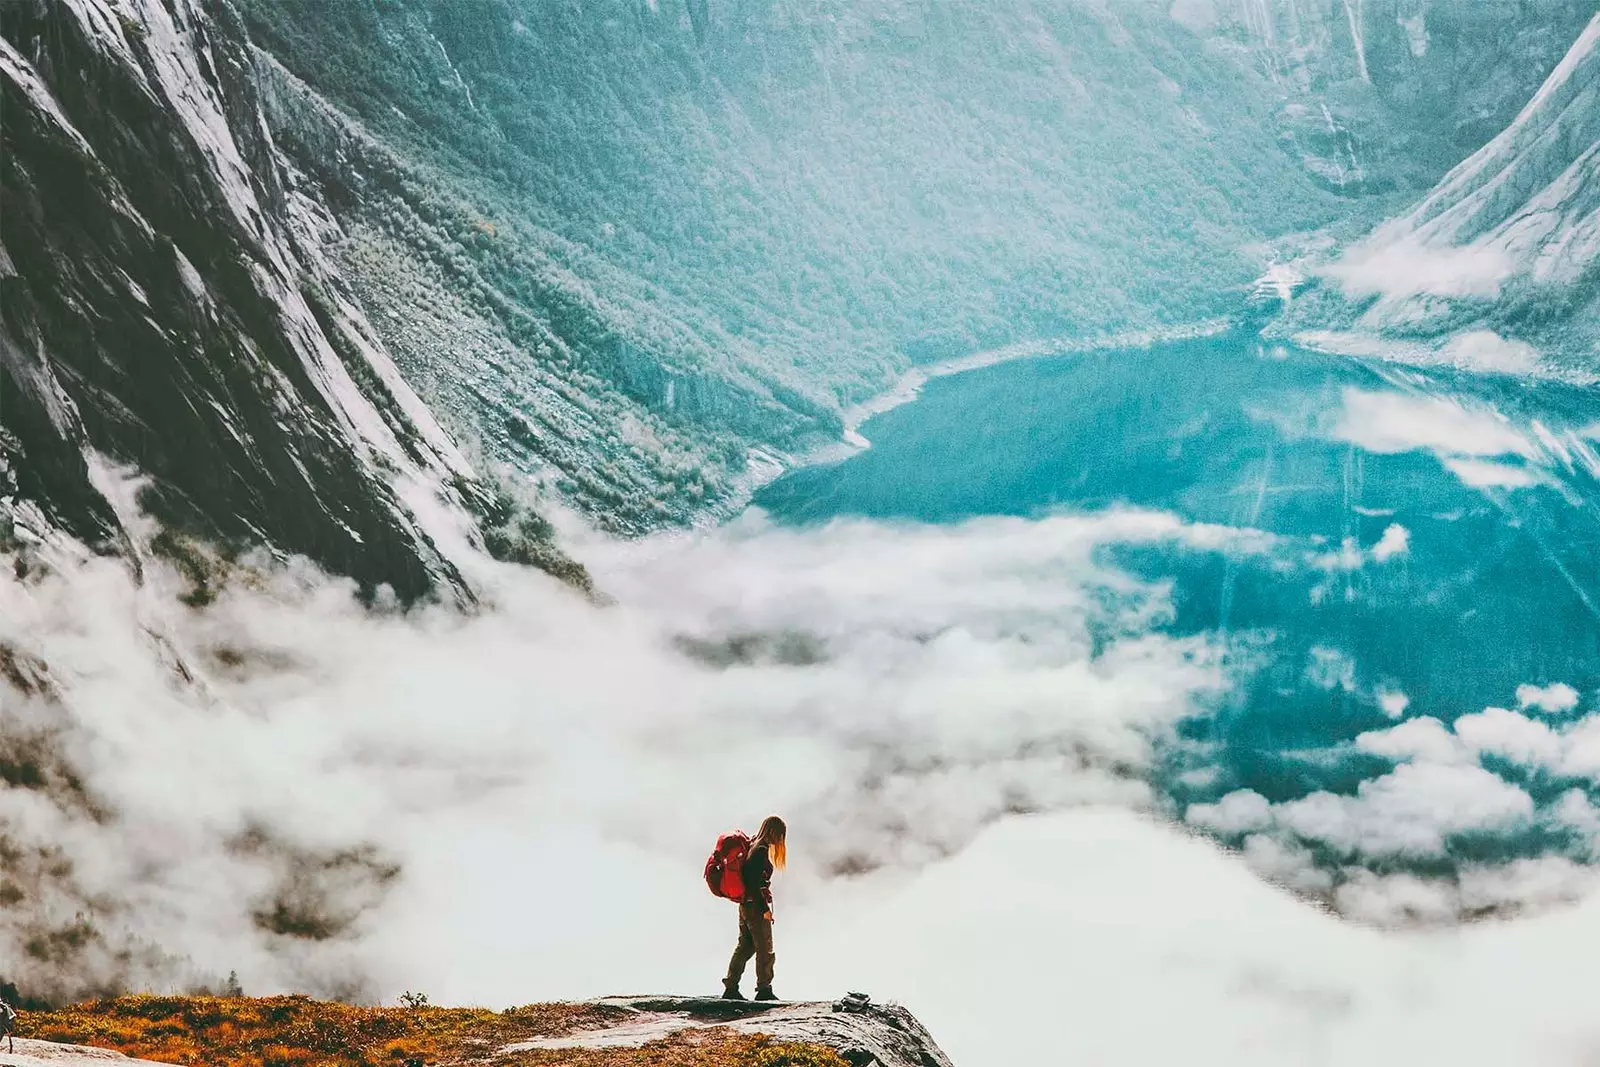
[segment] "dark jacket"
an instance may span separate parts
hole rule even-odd
[[[771,881],[774,869],[766,845],[759,845],[750,850],[742,866],[741,872],[745,889],[744,903],[754,904],[761,903],[765,911],[770,911],[772,906]]]

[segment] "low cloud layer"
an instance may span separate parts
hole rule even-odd
[[[1321,273],[1338,284],[1347,296],[1354,298],[1381,297],[1393,300],[1414,297],[1458,298],[1493,300],[1499,294],[1515,265],[1498,249],[1471,247],[1436,247],[1405,237],[1394,239],[1382,232],[1355,247],[1337,261],[1323,268]]]
[[[1600,1039],[1589,996],[1600,971],[1592,946],[1600,931],[1600,899],[1546,911],[1531,918],[1418,931],[1380,931],[1321,912],[1262,881],[1210,843],[1128,812],[1087,809],[1000,824],[956,858],[930,869],[904,889],[842,920],[836,914],[788,935],[805,946],[790,964],[823,992],[841,978],[905,997],[961,1067],[997,1067],[1018,1063],[1193,1064],[1202,1067],[1275,1067],[1285,1064],[1374,1067],[1527,1065],[1577,1067],[1595,1062]],[[1547,861],[1487,873],[1469,888],[1489,900],[1543,886],[1555,897],[1580,875],[1569,862]],[[1428,886],[1397,876],[1370,880],[1365,891],[1386,902],[1431,895]]]
[[[1349,924],[1303,902],[1309,897],[1379,926],[1438,922],[1586,899],[1600,816],[1586,789],[1600,774],[1586,696],[1542,679],[1448,724],[1409,711],[1403,692],[1367,690],[1344,654],[1316,649],[1301,670],[1314,688],[1365,693],[1397,722],[1318,758],[1388,762],[1352,791],[1273,800],[1244,789],[1187,807],[1187,824],[1226,846],[1185,836],[1165,757],[1183,747],[1186,782],[1205,779],[1204,748],[1181,740],[1182,724],[1211,717],[1261,664],[1213,634],[1174,636],[1174,585],[1113,565],[1129,548],[1319,573],[1401,565],[1413,548],[1400,524],[1332,559],[1314,543],[1127,510],[932,528],[848,522],[797,532],[750,518],[710,533],[580,547],[613,604],[600,607],[541,576],[483,562],[484,611],[363,609],[348,586],[293,563],[246,566],[208,608],[183,607],[180,578],[149,558],[139,585],[119,563],[46,547],[23,551],[24,578],[0,582],[0,714],[10,757],[0,798],[6,853],[0,931],[4,975],[38,996],[214,984],[235,970],[245,987],[388,999],[409,987],[443,1002],[501,1003],[713,985],[730,947],[727,908],[704,892],[698,866],[715,834],[777,810],[790,818],[795,847],[780,899],[780,970],[786,995],[824,997],[858,984],[912,1003],[966,1067],[1022,1062],[1057,1047],[1094,1063],[1165,1063],[1161,1033],[1187,1033],[1194,1063],[1313,1062],[1312,1051],[1422,1047],[1391,996],[1445,997],[1454,980],[1441,942]],[[1090,1013],[1063,1036],[1042,1007],[1067,1003]],[[1015,996],[1040,1001],[1040,1025],[1015,1028]],[[1412,987],[1382,977],[1390,966],[1411,967]]]
[[[805,842],[791,892],[802,898],[826,878],[917,867],[955,852],[1003,815],[1090,803],[1150,808],[1153,752],[1175,723],[1228,683],[1217,651],[1205,639],[1162,637],[1169,593],[1098,562],[1105,544],[1165,544],[1184,551],[1251,551],[1249,535],[1131,512],[912,531],[849,523],[806,534],[740,526],[706,537],[587,548],[599,578],[618,602],[601,608],[540,576],[483,564],[491,607],[473,618],[434,608],[405,614],[360,608],[347,586],[296,566],[265,565],[242,574],[205,610],[183,607],[178,578],[150,559],[140,587],[116,561],[58,556],[25,581],[0,583],[0,649],[49,683],[1,689],[8,736],[40,752],[0,793],[9,840],[26,856],[0,927],[9,977],[46,995],[203,982],[236,970],[247,988],[384,996],[440,981],[408,946],[450,929],[457,945],[525,945],[513,974],[488,966],[456,988],[459,995],[513,998],[598,991],[594,954],[545,946],[546,930],[606,930],[605,908],[625,913],[618,930],[661,908],[699,905],[698,854],[726,826],[783,810]]]
[[[1600,718],[1575,712],[1580,700],[1572,686],[1518,687],[1519,711],[1491,706],[1446,723],[1429,716],[1414,717],[1390,728],[1362,733],[1353,741],[1353,751],[1393,762],[1393,769],[1362,781],[1352,794],[1317,793],[1273,804],[1254,790],[1237,790],[1212,803],[1191,805],[1185,814],[1189,824],[1238,843],[1247,860],[1268,878],[1299,889],[1324,891],[1342,914],[1383,924],[1453,921],[1467,915],[1580,899],[1594,887],[1590,865],[1600,853],[1600,811],[1592,797],[1600,783]]]

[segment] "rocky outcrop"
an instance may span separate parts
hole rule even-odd
[[[608,1028],[581,1031],[564,1037],[535,1039],[500,1048],[496,1058],[532,1049],[586,1049],[639,1047],[688,1030],[717,1028],[762,1035],[778,1040],[815,1043],[834,1048],[853,1067],[953,1067],[926,1029],[904,1007],[872,1003],[870,999],[853,995],[834,1002],[768,1004],[676,996],[607,998],[595,1003],[626,1010],[630,1016]]]
[[[383,1062],[471,1067],[511,1067],[573,1060],[666,1067],[690,1063],[744,1063],[766,1051],[760,1062],[813,1062],[819,1049],[832,1049],[851,1067],[953,1067],[924,1027],[904,1007],[875,1004],[859,993],[834,1002],[766,1004],[671,996],[612,997],[594,1001],[535,1004],[494,1012],[413,1004],[396,1008],[361,1007],[294,996],[265,999],[137,996],[95,1001],[57,1012],[23,1012],[23,1032],[50,1033],[71,1041],[104,1042],[166,1059],[254,1067],[265,1052],[273,1062]],[[146,1060],[130,1060],[114,1049],[18,1039],[14,1058],[0,1046],[0,1067],[37,1067],[44,1064],[144,1067]]]

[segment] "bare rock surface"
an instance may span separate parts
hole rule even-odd
[[[761,1003],[678,996],[627,996],[601,999],[597,1003],[628,1009],[633,1015],[614,1026],[556,1038],[542,1038],[503,1047],[500,1054],[539,1049],[638,1047],[687,1029],[725,1028],[749,1034],[763,1034],[778,1040],[811,1042],[833,1047],[855,1067],[954,1067],[928,1032],[905,1007],[867,1002],[789,1002]]]
[[[131,1059],[119,1052],[109,1049],[18,1038],[14,1045],[15,1051],[8,1051],[11,1045],[0,1043],[0,1067],[71,1067],[76,1064],[85,1067],[170,1067],[146,1060]]]

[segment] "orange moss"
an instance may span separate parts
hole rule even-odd
[[[377,1008],[318,1001],[302,996],[263,998],[183,997],[139,995],[77,1005],[53,1011],[20,1013],[17,1036],[111,1048],[135,1057],[195,1067],[403,1067],[420,1059],[426,1066],[492,1064],[503,1067],[747,1067],[760,1055],[766,1063],[790,1062],[772,1055],[794,1049],[797,1063],[844,1064],[834,1053],[818,1046],[775,1046],[767,1039],[718,1028],[684,1031],[640,1048],[537,1050],[497,1056],[504,1046],[537,1037],[556,1037],[615,1024],[629,1017],[626,1009],[603,1005],[562,1003],[530,1005],[497,1013],[486,1009],[423,1007]]]

